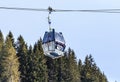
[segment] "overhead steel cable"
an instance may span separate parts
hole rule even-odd
[[[33,8],[23,8],[11,7],[0,7],[0,9],[4,9],[11,10],[19,10],[32,11],[48,11],[48,9],[39,9],[35,8],[37,9]]]
[[[100,9],[86,10],[81,10],[83,9],[79,10],[66,10],[62,9],[64,10],[60,9],[53,9],[50,7],[48,7],[48,9],[32,8],[27,8],[13,7],[0,7],[0,9],[11,10],[18,10],[31,11],[37,11],[50,12],[48,13],[55,12],[89,12],[102,13],[120,13],[120,9]]]
[[[100,9],[88,10],[62,10],[56,9],[53,11],[58,12],[89,12],[102,13],[120,13],[120,9]]]

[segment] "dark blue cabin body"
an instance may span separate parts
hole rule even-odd
[[[53,28],[51,31],[47,32],[45,32],[42,44],[44,52],[45,55],[50,57],[54,59],[54,58],[58,58],[64,55],[64,53],[65,47],[66,47],[64,38],[61,32],[59,33],[55,32],[55,31]]]

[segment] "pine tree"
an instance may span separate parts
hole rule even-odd
[[[19,67],[19,63],[18,58],[16,55],[16,52],[12,44],[12,42],[9,36],[7,36],[4,47],[3,48],[1,54],[2,52],[2,61],[1,59],[2,73],[1,74],[3,78],[2,77],[2,82],[18,82],[19,80],[20,72],[18,71]]]
[[[22,36],[20,35],[18,38],[16,46],[17,50],[16,48],[17,52],[17,56],[19,57],[20,66],[19,70],[21,73],[20,78],[22,82],[27,82],[27,78],[28,80],[27,75],[27,67],[28,63],[27,65],[28,61],[27,59],[29,58],[27,58],[28,56],[27,52],[28,53],[27,45],[24,40]]]
[[[61,78],[62,76],[61,80],[62,78],[61,82],[80,82],[80,79],[78,67],[75,55],[74,51],[69,48],[68,51],[69,52],[65,52],[65,56],[62,58],[61,67],[61,75],[62,73]]]
[[[78,82],[79,80],[79,73],[76,59],[75,54],[73,50],[69,49],[68,52],[69,64],[68,63],[70,74],[70,78],[71,78],[70,82]]]
[[[67,80],[67,68],[68,68],[67,64],[66,60],[67,62],[66,57],[68,59],[66,56],[65,54],[65,56],[60,58],[54,59],[54,60],[48,57],[47,56],[47,61],[48,73],[49,77],[48,78],[48,82],[67,82],[66,78]]]
[[[34,66],[32,60],[33,62],[33,58],[34,54],[33,56],[33,50],[31,45],[30,44],[28,52],[28,56],[27,59],[28,57],[27,62],[28,62],[27,65],[27,79],[28,77],[27,81],[29,82],[33,82],[33,77],[31,76],[33,76],[32,72],[33,74],[32,67]]]
[[[99,75],[99,82],[108,82],[107,78],[106,78],[105,74],[100,72]]]
[[[65,51],[64,55],[60,60],[60,73],[57,74],[59,74],[60,82],[69,82],[69,69],[68,62],[69,64],[68,57],[68,53],[66,52]],[[59,64],[58,63],[58,65],[59,65]]]
[[[87,55],[85,59],[85,61],[82,67],[83,68],[81,74],[81,81],[84,82],[108,82],[106,76],[104,74],[104,72],[103,74],[97,66],[93,58],[92,59],[92,55],[87,56],[89,55]]]
[[[85,59],[85,61],[83,67],[82,74],[82,78],[83,82],[92,82],[93,80],[92,81],[91,76],[92,70],[91,69],[93,61],[92,56],[91,58],[91,54],[90,56],[87,55]]]
[[[13,47],[15,47],[14,39],[13,35],[11,31],[9,31],[8,35],[12,42]]]
[[[80,82],[81,82],[81,78],[82,66],[82,60],[79,59],[78,64],[79,75],[80,77],[79,76]]]
[[[48,75],[48,82],[55,82],[56,81],[55,77],[56,79],[55,66],[55,61],[57,60],[54,60],[48,57],[45,58],[47,58],[46,65],[47,63]]]
[[[0,29],[0,52],[4,43],[4,40],[3,35],[1,31]]]
[[[1,74],[2,72],[1,59],[2,61],[2,54],[1,50],[2,50],[4,44],[4,40],[3,35],[0,29],[0,82],[2,78]]]
[[[47,72],[46,60],[45,57],[43,53],[44,53],[42,47],[42,43],[41,45],[42,41],[40,40],[34,45],[33,54],[32,63],[33,65],[31,69],[32,71],[32,82],[47,82],[48,78],[47,80],[48,77]]]
[[[65,81],[64,77],[65,78],[64,74],[65,76],[64,70],[65,72],[65,54],[64,52],[64,56],[60,58],[57,59],[57,75],[58,79],[57,77],[57,82],[65,82]]]

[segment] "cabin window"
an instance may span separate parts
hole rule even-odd
[[[50,51],[54,51],[55,49],[55,45],[54,41],[46,43],[48,44],[48,50]]]

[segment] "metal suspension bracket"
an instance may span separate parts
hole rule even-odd
[[[51,12],[54,10],[50,7],[48,7],[48,13],[49,11],[48,15],[48,19],[49,29],[51,32],[51,19],[50,18]]]

